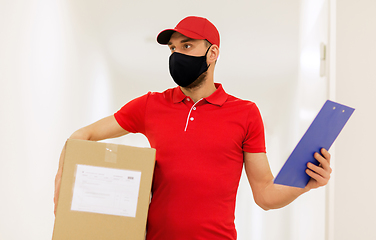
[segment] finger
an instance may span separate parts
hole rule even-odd
[[[324,148],[322,148],[321,151],[322,156],[330,163],[331,158],[331,154]]]
[[[307,165],[308,169],[316,173],[326,179],[329,179],[330,177],[331,170],[330,168],[328,169],[324,169],[324,168],[320,166],[316,166],[315,164],[309,162]]]
[[[330,175],[332,172],[332,170],[328,161],[323,157],[320,154],[316,153],[315,156],[316,160],[318,160],[320,164],[317,167],[315,164],[309,163],[308,162],[307,167],[320,174],[325,177],[330,177]]]
[[[313,179],[316,181],[319,186],[323,186],[327,184],[329,180],[330,179],[325,178],[309,169],[306,169],[306,173]]]
[[[329,155],[329,159],[328,159],[316,152],[314,155],[314,158],[319,162],[321,167],[324,168],[324,169],[329,171],[330,169],[330,165],[329,160],[330,162],[330,157]]]

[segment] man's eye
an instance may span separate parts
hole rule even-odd
[[[183,46],[185,47],[183,48],[187,49],[191,47],[191,46],[187,44]]]
[[[172,51],[175,51],[175,47],[170,47],[171,52]]]

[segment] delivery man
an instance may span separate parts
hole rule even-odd
[[[129,102],[113,115],[100,120],[73,133],[70,138],[96,141],[125,135],[129,133],[143,133],[148,139],[151,146],[156,149],[156,162],[152,190],[152,197],[149,209],[147,224],[147,240],[237,239],[234,221],[234,214],[237,190],[243,166],[248,177],[255,201],[264,210],[279,208],[286,206],[303,193],[327,184],[331,175],[330,154],[324,149],[314,155],[320,165],[308,164],[306,172],[312,178],[304,189],[273,184],[274,179],[269,166],[265,146],[264,128],[260,113],[255,103],[237,98],[226,93],[222,85],[215,82],[213,75],[220,48],[220,36],[215,26],[205,18],[191,16],[183,19],[173,28],[162,31],[157,38],[158,43],[167,45],[171,52],[169,63],[170,74],[178,86],[160,93],[150,92]],[[58,197],[64,156],[64,149],[61,155],[59,167],[55,182],[55,210]]]

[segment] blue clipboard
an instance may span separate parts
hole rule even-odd
[[[310,180],[310,176],[306,174],[307,165],[308,161],[318,166],[319,163],[313,156],[315,152],[320,153],[321,148],[329,149],[353,113],[355,109],[329,100],[327,100],[320,111],[287,160],[274,180],[274,183],[284,185],[295,187],[304,188]]]

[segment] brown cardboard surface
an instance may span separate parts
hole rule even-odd
[[[97,142],[78,140],[68,140],[66,146],[66,150],[61,185],[56,214],[53,236],[52,240],[102,240],[106,239],[117,240],[136,240],[145,238],[145,230],[150,198],[150,193],[155,161],[155,149],[147,148],[142,148]],[[141,172],[141,176],[137,207],[136,213],[136,217],[129,217],[78,211],[72,211],[71,208],[77,164],[129,170]]]

